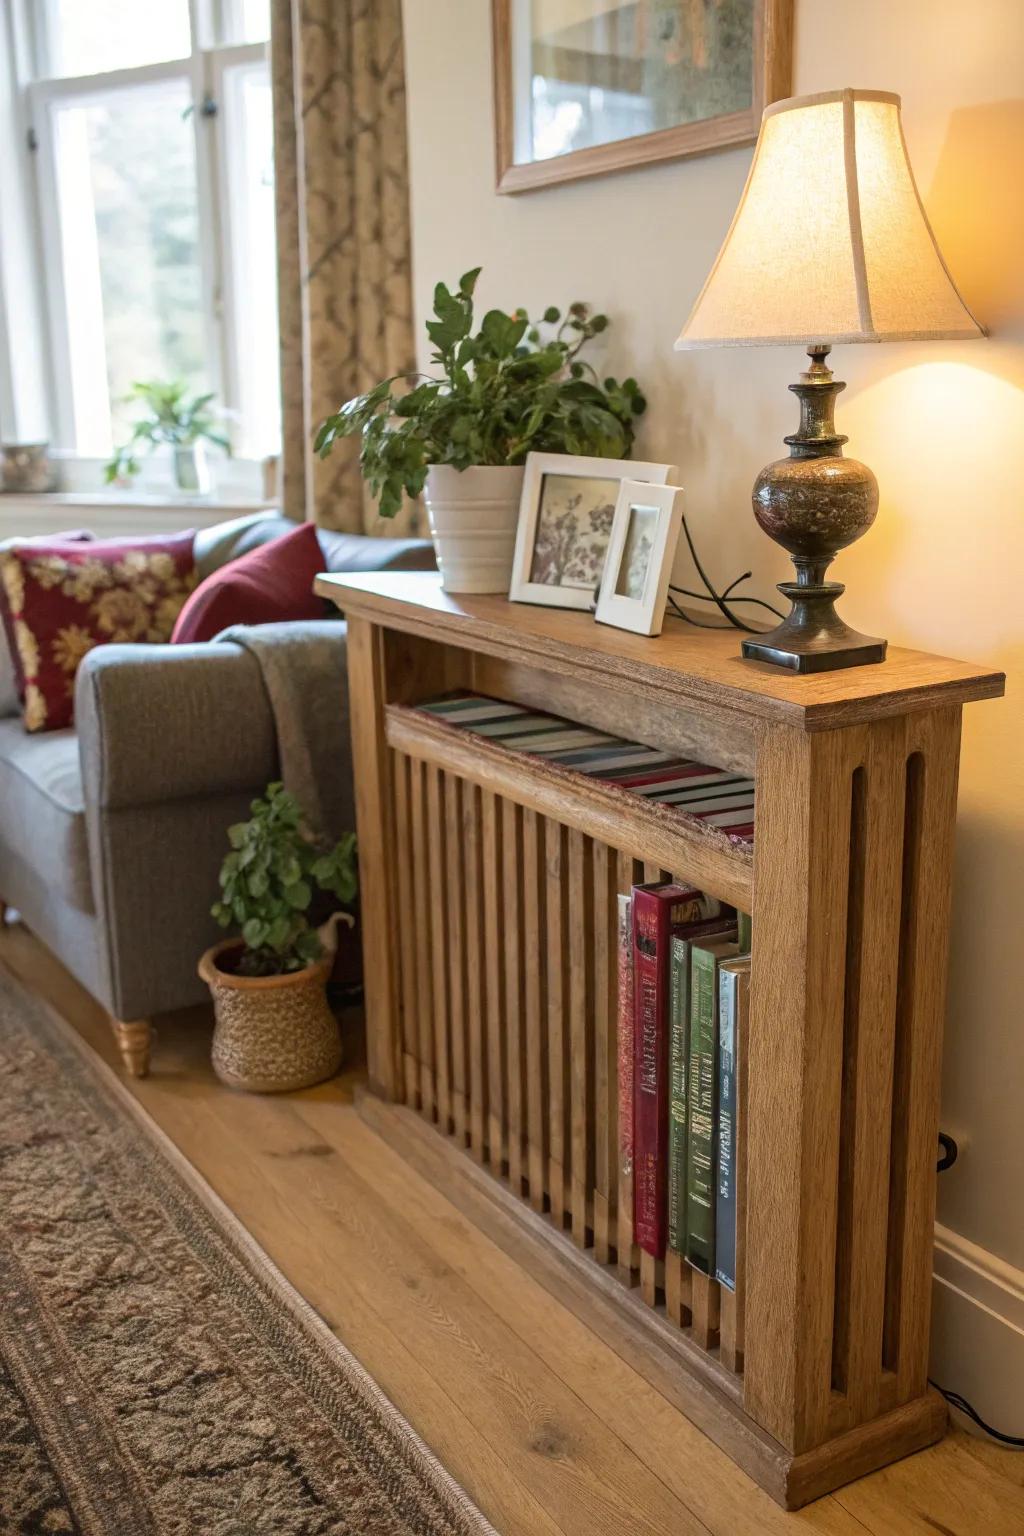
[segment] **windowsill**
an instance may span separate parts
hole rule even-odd
[[[53,537],[73,527],[85,527],[98,538],[129,538],[184,532],[191,529],[206,529],[233,519],[277,509],[275,503],[256,497],[219,495],[203,498],[152,489],[143,491],[23,493],[0,492],[0,540],[38,536]]]
[[[178,492],[153,490],[141,492],[112,489],[106,492],[0,492],[0,516],[6,504],[16,504],[42,509],[50,507],[96,507],[124,509],[175,509],[222,513],[226,516],[276,509],[277,503],[259,497],[215,494],[200,496]]]

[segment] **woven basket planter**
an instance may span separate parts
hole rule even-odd
[[[199,964],[199,974],[211,990],[216,1020],[212,1049],[212,1063],[218,1076],[226,1085],[254,1092],[284,1092],[316,1084],[337,1072],[342,1058],[340,1031],[326,999],[325,986],[331,972],[333,957],[329,955],[300,971],[269,977],[244,977],[219,968],[217,958],[239,946],[235,939],[222,942],[205,952]]]

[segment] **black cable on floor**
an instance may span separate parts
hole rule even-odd
[[[1024,1448],[1024,1437],[1012,1436],[994,1428],[985,1421],[967,1400],[958,1393],[945,1388],[933,1379],[929,1378],[929,1384],[938,1391],[950,1405],[970,1418],[988,1435],[1001,1443],[1011,1447]]]

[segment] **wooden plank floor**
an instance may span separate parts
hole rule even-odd
[[[335,1082],[288,1097],[251,1097],[221,1088],[209,1067],[210,1015],[201,1009],[161,1019],[152,1077],[131,1086],[137,1097],[366,1367],[504,1536],[682,1536],[708,1532],[718,1536],[865,1536],[1024,1536],[1024,1459],[958,1432],[926,1452],[873,1475],[796,1514],[783,1513],[649,1383],[382,1141],[352,1107],[353,1088],[361,1079],[357,1019],[346,1031],[350,1065]],[[117,1056],[101,1010],[23,928],[13,925],[0,934],[0,962],[48,1001],[113,1065]]]

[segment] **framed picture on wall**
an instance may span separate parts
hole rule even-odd
[[[526,461],[509,598],[515,601],[586,610],[592,609],[602,573],[621,482],[626,475],[638,482],[663,485],[676,473],[674,466],[582,456],[530,453]]]
[[[514,192],[756,141],[763,107],[791,93],[793,0],[492,0],[492,17],[497,191]]]
[[[596,621],[649,636],[659,635],[663,625],[669,583],[681,525],[682,513],[682,492],[678,487],[623,480],[620,485],[596,608]]]

